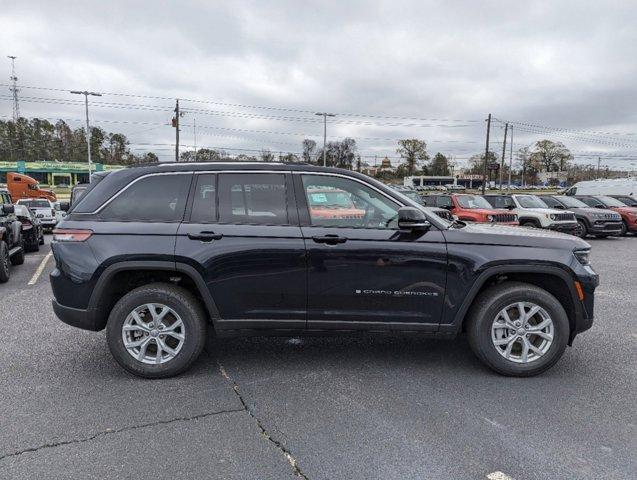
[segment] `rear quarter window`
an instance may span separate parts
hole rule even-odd
[[[98,216],[101,220],[110,221],[174,222],[182,221],[192,174],[170,174],[168,175],[154,175],[142,178],[130,184],[117,195],[99,212]]]

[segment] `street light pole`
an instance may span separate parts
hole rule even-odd
[[[92,178],[91,149],[90,141],[91,137],[89,120],[88,99],[88,95],[95,96],[103,96],[99,93],[86,91],[70,91],[71,94],[77,94],[86,96],[85,97],[86,126],[86,136],[88,155],[88,161],[89,183],[90,183]]]
[[[323,165],[325,168],[326,164],[326,127],[327,117],[335,117],[335,114],[323,112],[318,112],[314,114],[318,116],[323,116],[324,122],[324,135],[323,156]]]

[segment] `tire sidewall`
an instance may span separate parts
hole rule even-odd
[[[475,323],[475,346],[479,351],[479,355],[483,361],[499,373],[515,376],[528,376],[540,373],[551,367],[562,355],[567,344],[570,330],[567,316],[563,308],[557,299],[547,292],[533,287],[526,290],[521,289],[508,292],[496,297],[486,308],[479,319]],[[532,302],[542,307],[549,315],[553,322],[553,343],[547,352],[539,359],[527,364],[516,363],[508,360],[498,353],[491,340],[491,327],[499,312],[506,306],[517,302]]]
[[[10,262],[8,256],[8,246],[4,240],[0,240],[0,282],[7,282],[10,277],[10,269],[9,264]]]
[[[142,287],[129,293],[120,299],[110,313],[106,330],[108,344],[112,354],[119,365],[132,374],[148,378],[162,378],[176,375],[187,369],[200,353],[205,339],[205,322],[201,318],[200,307],[194,302],[184,301],[184,295],[174,295],[174,287],[166,290]],[[128,315],[133,309],[147,303],[161,303],[170,307],[180,316],[184,324],[185,338],[183,346],[176,357],[165,363],[157,365],[145,364],[133,358],[124,347],[122,336],[122,327]],[[191,300],[187,295],[186,299]]]
[[[584,239],[587,237],[588,231],[587,227],[584,221],[582,220],[578,220],[577,222],[579,225],[577,235],[580,238]]]

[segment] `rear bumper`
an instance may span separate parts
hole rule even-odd
[[[61,321],[71,326],[87,330],[96,331],[102,330],[104,327],[103,322],[98,320],[98,316],[96,311],[91,309],[79,309],[60,305],[54,298],[52,301],[52,306],[55,314]]]

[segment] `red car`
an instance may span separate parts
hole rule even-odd
[[[622,219],[622,230],[621,235],[625,235],[630,232],[630,233],[637,234],[637,208],[633,207],[630,207],[618,200],[609,196],[574,196],[591,207],[596,208],[603,208],[613,210],[621,215]]]
[[[334,189],[312,189],[307,191],[310,213],[313,218],[330,219],[362,219],[365,215],[365,211],[356,207],[353,201],[348,193],[342,190]]]
[[[495,209],[482,196],[467,194],[452,194],[450,195],[432,195],[425,197],[428,206],[434,206],[449,209],[459,220],[479,223],[495,223],[509,225],[519,225],[518,216],[505,209]]]

